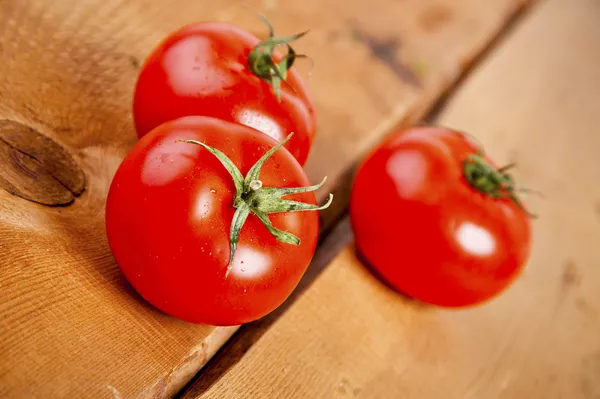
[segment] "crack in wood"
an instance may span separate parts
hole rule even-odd
[[[397,38],[392,38],[380,39],[361,29],[354,27],[351,32],[354,38],[365,45],[369,50],[372,56],[380,61],[390,69],[400,80],[409,85],[416,88],[421,88],[421,83],[417,73],[398,59],[397,53],[401,45],[401,41]]]

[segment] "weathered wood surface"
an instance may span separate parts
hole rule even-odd
[[[0,2],[0,154],[0,186],[8,191],[0,190],[0,393],[0,397],[165,397],[180,389],[236,329],[193,325],[170,318],[144,303],[123,279],[108,249],[104,231],[104,201],[114,170],[135,140],[130,113],[132,89],[140,64],[153,45],[170,31],[188,22],[213,19],[230,21],[262,34],[266,31],[254,14],[237,1],[180,0],[175,7],[171,0],[11,0]],[[266,13],[282,34],[313,28],[311,33],[298,43],[297,50],[313,55],[316,65],[311,84],[319,115],[320,133],[306,169],[314,180],[328,174],[332,185],[347,165],[382,135],[390,124],[422,115],[527,0],[476,0],[346,1],[342,7],[337,0],[310,0],[303,2],[254,2],[244,3]],[[6,137],[6,125],[26,136],[27,140]],[[47,207],[38,203],[72,203],[65,207]]]
[[[523,276],[500,297],[483,306],[463,311],[445,311],[420,305],[389,290],[360,264],[351,245],[345,249],[305,292],[238,361],[216,377],[209,372],[219,368],[218,362],[205,369],[184,397],[190,398],[462,398],[537,398],[594,399],[600,397],[600,184],[600,163],[596,157],[600,147],[598,95],[600,88],[600,4],[594,0],[551,0],[540,4],[471,76],[450,102],[437,122],[475,134],[499,162],[517,161],[520,181],[545,193],[546,199],[528,201],[540,217],[534,224],[534,252]]]

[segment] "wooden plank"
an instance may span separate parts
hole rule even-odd
[[[475,0],[413,0],[397,1],[381,0],[347,3],[341,8],[337,0],[315,1],[320,7],[303,6],[308,21],[315,27],[325,26],[326,31],[315,31],[312,38],[305,41],[306,51],[313,50],[317,67],[310,81],[318,111],[319,133],[305,168],[310,178],[316,180],[325,173],[330,177],[319,193],[322,202],[332,190],[337,198],[330,208],[322,213],[323,224],[327,227],[345,211],[354,163],[388,132],[391,126],[408,125],[422,119],[448,89],[452,87],[472,63],[494,40],[503,27],[534,0],[488,0],[484,2]],[[299,10],[290,8],[290,20]],[[323,39],[316,43],[317,36]],[[296,29],[303,29],[300,23]]]
[[[402,297],[382,284],[358,262],[352,246],[346,248],[282,317],[234,364],[219,377],[201,374],[184,398],[273,398],[278,397],[345,398],[600,398],[600,248],[597,243],[600,238],[600,165],[596,157],[600,143],[597,95],[600,91],[600,8],[596,0],[550,0],[539,5],[510,38],[470,77],[440,117],[439,123],[474,133],[500,161],[518,161],[520,178],[546,194],[546,199],[529,203],[542,216],[534,224],[534,249],[524,275],[502,296],[483,306],[458,312],[430,308]]]
[[[9,141],[2,139],[0,186],[40,203],[72,203],[67,207],[49,208],[0,191],[0,309],[1,397],[135,397],[168,397],[182,387],[236,329],[193,325],[170,318],[142,302],[122,277],[109,252],[105,237],[103,215],[105,195],[117,165],[135,141],[130,114],[132,89],[140,63],[153,45],[171,30],[202,18],[230,21],[263,34],[265,30],[255,16],[238,1],[180,0],[175,8],[171,0],[63,0],[5,1],[0,9],[0,119],[15,122],[22,135],[33,130],[31,142],[21,139],[18,150]],[[484,7],[479,0],[433,0],[429,2],[378,0],[371,4],[348,0],[342,8],[337,0],[308,0],[301,4],[251,1],[247,5],[266,12],[282,34],[315,28],[296,48],[313,56],[317,65],[311,84],[319,114],[320,133],[306,170],[315,181],[326,173],[333,182],[340,171],[384,131],[382,125],[421,114],[461,72],[512,15],[529,0],[489,0]],[[64,175],[49,173],[57,162],[69,166]],[[82,183],[81,172],[85,175],[85,191],[80,197],[76,183]],[[50,156],[47,149],[61,146],[60,156]]]

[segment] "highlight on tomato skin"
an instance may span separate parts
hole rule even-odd
[[[209,117],[184,117],[161,125],[140,139],[125,158],[113,178],[106,203],[106,227],[109,246],[120,268],[137,292],[155,307],[175,317],[194,323],[214,325],[238,325],[261,318],[275,309],[291,294],[309,265],[316,247],[319,223],[316,200],[313,192],[323,183],[312,186],[298,162],[280,143],[252,128]]]
[[[378,146],[364,159],[355,176],[351,192],[349,213],[357,250],[362,258],[391,286],[398,291],[423,302],[442,307],[457,308],[478,305],[498,296],[512,284],[522,271],[529,257],[531,244],[531,217],[518,195],[519,189],[510,173],[511,166],[498,168],[478,144],[468,136],[455,130],[432,126],[419,126],[396,132]]]
[[[161,124],[180,117],[197,115],[208,116],[253,127],[280,142],[293,132],[294,136],[285,146],[302,166],[306,162],[316,133],[316,113],[307,86],[293,64],[300,55],[284,51],[290,43],[304,34],[287,37],[271,36],[263,41],[247,31],[231,24],[220,22],[202,22],[185,26],[169,34],[151,51],[141,68],[136,81],[133,102],[133,119],[139,138]]]

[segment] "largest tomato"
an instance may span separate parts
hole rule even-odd
[[[301,167],[289,152],[282,148],[270,154],[276,147],[273,139],[251,128],[207,117],[187,117],[163,124],[139,140],[119,167],[111,185],[106,206],[106,225],[109,244],[118,264],[135,289],[149,302],[169,314],[191,322],[218,325],[233,325],[252,321],[267,314],[281,304],[296,286],[313,256],[318,235],[318,215],[314,212],[295,212],[291,211],[317,209],[313,192],[318,186],[299,188],[308,185],[308,180]]]
[[[433,127],[416,127],[395,133],[371,153],[363,163],[356,174],[350,201],[350,215],[358,250],[369,263],[396,289],[424,302],[447,307],[460,307],[481,303],[497,295],[509,286],[522,270],[530,250],[530,219],[518,197],[517,187],[505,168],[497,168],[473,140],[461,133],[449,129]]]
[[[272,37],[262,42],[249,32],[227,23],[209,22],[186,26],[172,33],[156,46],[143,64],[135,88],[133,111],[135,126],[140,137],[164,122],[184,116],[195,115],[209,116],[246,125],[259,130],[280,142],[293,131],[294,137],[285,145],[302,166],[306,162],[316,129],[315,112],[307,88],[295,68],[287,68],[293,54],[284,56],[275,48],[277,44],[286,43],[298,37],[278,38]]]

